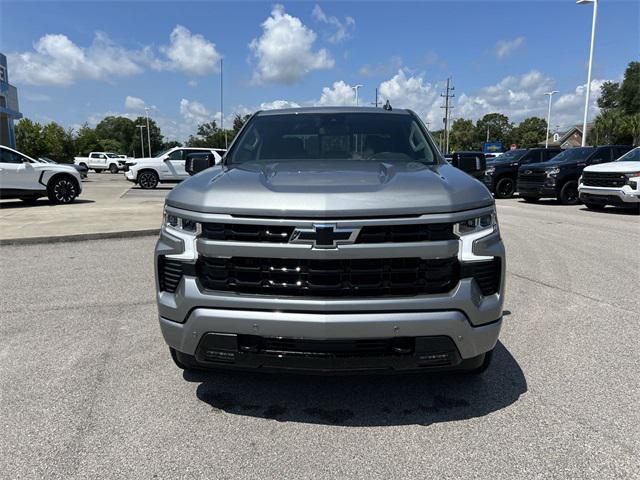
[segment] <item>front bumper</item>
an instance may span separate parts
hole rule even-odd
[[[505,273],[504,248],[498,230],[473,242],[473,254],[486,258],[498,257],[501,261],[500,285],[496,293],[485,296],[474,278],[463,278],[447,293],[375,297],[339,297],[335,298],[254,294],[204,289],[195,273],[183,273],[174,291],[161,291],[158,277],[156,286],[160,325],[164,338],[170,347],[186,355],[197,356],[202,339],[209,333],[324,341],[331,340],[383,339],[435,337],[446,337],[452,340],[459,361],[475,358],[493,348],[499,335],[504,297]],[[425,258],[445,258],[469,254],[460,252],[458,240],[385,245],[345,245],[333,250],[318,251],[302,245],[287,246],[199,240],[188,242],[163,229],[156,246],[156,268],[160,256],[184,257],[179,261],[190,263],[194,255],[241,257],[249,249],[252,256],[285,258],[289,255],[296,258],[380,258],[414,256]],[[240,362],[262,368],[273,367],[290,360],[290,356],[284,359],[263,358],[259,353],[234,351]],[[375,368],[404,370],[416,367],[415,358],[382,358],[373,361]],[[316,364],[320,360],[306,358],[302,369],[345,369],[341,360],[333,360],[327,364]],[[368,361],[360,359],[349,365],[356,366]],[[447,368],[454,368],[457,362],[451,362]]]
[[[125,170],[125,178],[130,181],[132,182],[136,182],[136,172],[130,169],[126,169],[128,170]]]
[[[534,186],[522,186],[518,185],[517,191],[520,196],[541,197],[557,197],[558,193],[555,187],[545,186],[546,185]]]
[[[629,184],[619,188],[594,187],[581,184],[579,186],[579,194],[581,201],[589,203],[597,203],[617,205],[632,204],[636,204],[640,203],[640,190],[633,190]]]
[[[493,175],[489,175],[485,174],[482,180],[484,184],[491,193],[495,193],[495,184],[494,180]]]

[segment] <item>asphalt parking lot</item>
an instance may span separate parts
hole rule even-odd
[[[243,374],[184,374],[172,364],[157,324],[153,285],[153,237],[40,245],[0,247],[0,290],[2,294],[0,322],[0,470],[5,478],[550,478],[638,478],[637,461],[640,456],[640,376],[638,283],[640,232],[638,217],[614,210],[593,213],[580,206],[562,206],[549,202],[532,205],[513,199],[498,202],[499,220],[509,256],[505,323],[494,363],[484,377],[474,378],[459,375],[334,378]]]

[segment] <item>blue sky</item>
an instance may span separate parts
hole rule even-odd
[[[40,121],[54,120],[66,126],[77,126],[86,121],[93,124],[109,113],[135,117],[148,105],[167,137],[183,139],[201,122],[220,117],[218,59],[224,58],[226,122],[234,114],[285,105],[354,104],[353,84],[361,84],[360,103],[373,102],[375,88],[395,106],[413,108],[435,129],[441,128],[440,94],[447,76],[451,75],[456,89],[454,117],[477,118],[491,111],[501,111],[517,121],[529,115],[547,115],[544,92],[555,88],[553,125],[564,127],[580,121],[586,81],[586,67],[592,7],[569,0],[541,1],[305,2],[106,2],[15,2],[1,0],[0,50],[9,56],[9,80],[19,88],[21,109],[25,116]],[[600,2],[592,88],[595,103],[602,81],[620,79],[628,62],[637,59],[640,45],[638,29],[639,1],[604,1]]]

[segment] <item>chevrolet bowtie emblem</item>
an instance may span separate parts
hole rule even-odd
[[[310,228],[296,228],[290,238],[290,243],[307,244],[311,245],[315,248],[321,248],[326,249],[335,248],[339,245],[346,244],[354,244],[361,228],[345,227],[340,229],[334,224],[315,224]]]

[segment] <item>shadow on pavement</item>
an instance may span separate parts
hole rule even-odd
[[[609,207],[609,206],[603,209],[599,210],[592,210],[585,207],[580,208],[580,210],[594,214],[600,214],[605,213],[603,214],[624,215],[640,215],[640,208]]]
[[[53,204],[46,198],[42,198],[32,203],[27,203],[23,201],[19,200],[11,201],[4,201],[0,202],[0,209],[23,208],[46,207],[44,206],[55,207],[63,207],[69,205],[91,203],[95,203],[95,200],[81,199],[77,198],[73,203],[64,205],[59,205]]]
[[[197,397],[214,408],[231,414],[270,419],[278,421],[350,426],[385,426],[417,424],[422,425],[480,417],[514,404],[527,389],[526,377],[517,362],[500,341],[496,346],[492,366],[482,375],[448,374],[430,375],[424,374],[352,376],[333,377],[274,374],[184,371],[184,380],[200,383],[196,392]]]

